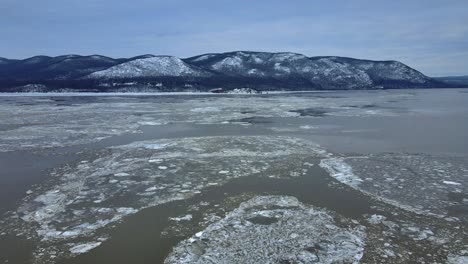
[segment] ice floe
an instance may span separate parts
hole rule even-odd
[[[343,183],[353,187],[357,187],[363,180],[357,176],[353,172],[352,167],[345,163],[343,158],[333,157],[335,158],[330,158],[321,160],[319,166],[325,169],[331,176],[335,178],[339,181]]]
[[[439,157],[421,154],[382,153],[365,156],[343,157],[335,157],[322,160],[320,165],[328,171],[330,175],[345,184],[399,207],[418,212],[451,219],[447,214],[454,214],[465,221],[468,221],[468,212],[465,208],[467,204],[463,197],[468,197],[468,170],[466,157]]]
[[[200,193],[206,188],[222,185],[232,179],[250,176],[268,177],[279,170],[285,170],[290,172],[279,177],[297,177],[303,173],[302,165],[311,158],[326,157],[328,153],[310,141],[290,137],[254,136],[235,137],[222,136],[194,138],[167,139],[137,142],[126,145],[112,147],[98,151],[94,154],[95,158],[86,163],[69,164],[55,171],[50,181],[34,190],[35,196],[29,195],[15,213],[19,218],[13,217],[10,224],[25,226],[22,230],[25,236],[38,240],[37,252],[42,251],[48,252],[48,248],[59,248],[57,257],[61,257],[75,245],[71,241],[78,239],[84,243],[91,243],[97,240],[97,231],[105,228],[129,215],[134,214],[144,208],[191,197]],[[165,166],[147,160],[164,160]],[[47,252],[35,257],[45,260],[48,256]]]
[[[447,258],[447,264],[467,264],[468,262],[468,250],[465,250],[465,254],[467,255],[458,255],[450,254]]]
[[[308,263],[316,262],[325,263],[358,263],[363,255],[365,243],[365,230],[363,226],[353,224],[349,221],[330,212],[301,203],[296,198],[288,196],[258,196],[241,204],[238,208],[231,212],[224,218],[210,225],[206,229],[179,243],[165,261],[165,263]],[[340,226],[336,225],[335,218],[340,218]]]
[[[78,254],[85,253],[97,247],[102,243],[100,242],[91,242],[93,243],[79,244],[70,248],[70,252],[74,254]]]
[[[190,214],[187,215],[179,217],[174,217],[169,219],[175,221],[177,222],[182,221],[187,221],[192,220],[192,217],[194,217]]]
[[[457,186],[461,185],[461,183],[450,181],[441,181],[445,184],[452,185],[457,185]]]
[[[368,218],[368,222],[372,224],[376,224],[380,223],[386,219],[386,217],[385,216],[373,214],[374,215],[372,215]]]

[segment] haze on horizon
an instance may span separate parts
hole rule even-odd
[[[311,56],[333,55],[376,60],[398,60],[430,76],[468,75],[468,15],[468,2],[461,0],[438,1],[430,0],[379,2],[367,0],[347,1],[330,0],[324,1],[310,1],[302,0],[293,2],[277,1],[240,1],[212,0],[191,2],[182,0],[168,1],[137,0],[131,1],[87,0],[68,2],[56,0],[33,1],[29,0],[2,0],[0,7],[0,16],[1,29],[0,56],[8,58],[23,58],[39,55],[56,56],[66,54],[100,54],[113,57],[129,57],[148,53],[187,57],[205,53],[244,50],[277,52],[282,51],[296,52]]]

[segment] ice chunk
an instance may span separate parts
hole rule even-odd
[[[346,163],[344,158],[327,158],[329,159],[324,159],[320,162],[319,166],[323,168],[333,177],[339,181],[343,183],[353,187],[357,187],[363,180],[354,174],[351,166]]]
[[[131,175],[129,173],[121,172],[122,173],[117,173],[113,175],[117,177],[123,177]]]
[[[172,217],[168,219],[178,222],[181,221],[187,221],[192,220],[192,216],[191,214],[187,214],[187,215],[180,217],[174,217],[172,219]]]
[[[374,215],[372,215],[367,219],[369,223],[374,224],[378,224],[385,220],[386,218],[385,216],[373,214]]]
[[[91,243],[79,244],[70,248],[70,252],[74,254],[78,254],[85,253],[99,246],[103,242],[93,242]]]
[[[462,184],[457,182],[451,181],[445,181],[444,179],[443,183],[449,185],[457,185],[457,186]]]
[[[146,144],[142,146],[147,149],[151,149],[155,150],[162,149],[169,145],[170,144]]]
[[[202,113],[217,112],[221,111],[220,109],[216,107],[211,107],[212,106],[208,107],[194,108],[190,110],[191,112]]]
[[[159,189],[157,188],[159,187],[152,186],[154,187],[152,187],[145,189],[145,192],[152,192]]]

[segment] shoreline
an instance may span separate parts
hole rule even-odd
[[[266,95],[304,93],[320,93],[341,92],[345,91],[350,92],[377,91],[400,90],[406,90],[410,91],[419,90],[435,90],[458,89],[462,90],[468,88],[458,87],[459,88],[451,87],[443,87],[439,88],[416,88],[394,89],[355,90],[309,90],[287,91],[260,91],[257,93],[224,93],[202,92],[0,92],[0,97],[23,97],[34,96],[153,96],[176,95]]]

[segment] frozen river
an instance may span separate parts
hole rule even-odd
[[[0,263],[347,263],[468,263],[468,91],[459,89],[347,91],[258,95],[69,95],[0,95]]]

